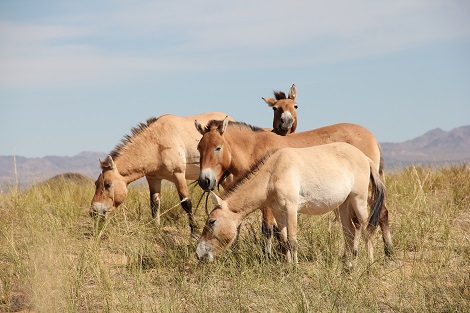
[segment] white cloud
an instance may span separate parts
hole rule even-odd
[[[298,66],[391,53],[425,44],[436,43],[470,36],[470,5],[465,1],[399,1],[381,2],[365,0],[358,1],[240,1],[229,3],[211,0],[197,2],[189,1],[141,2],[119,7],[105,13],[92,13],[73,17],[73,12],[65,12],[52,21],[36,19],[34,23],[21,23],[13,21],[0,21],[0,87],[41,86],[61,84],[90,84],[112,82],[133,78],[140,72],[210,68],[224,69],[265,67],[275,64]]]

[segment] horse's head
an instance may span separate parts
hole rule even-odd
[[[273,131],[279,135],[286,135],[289,133],[294,133],[296,129],[297,125],[297,116],[296,109],[299,107],[295,101],[297,94],[297,90],[294,83],[291,88],[287,97],[284,92],[279,91],[275,91],[274,94],[275,98],[262,98],[269,106],[273,108],[274,112],[273,125]]]
[[[228,209],[228,204],[212,192],[211,195],[215,205],[215,207],[209,215],[197,246],[196,253],[199,260],[207,260],[211,261],[227,248],[235,241],[237,235],[238,219],[233,215],[235,214]]]
[[[230,165],[231,159],[231,153],[229,145],[226,142],[224,136],[223,136],[228,124],[228,116],[222,121],[211,121],[204,129],[202,126],[196,119],[195,124],[196,128],[203,136],[198,145],[198,150],[200,154],[200,172],[198,180],[199,186],[206,191],[214,190],[223,177]]]
[[[118,171],[111,156],[108,155],[105,161],[100,161],[102,171],[95,183],[96,188],[94,196],[91,203],[90,214],[92,216],[106,216],[107,213],[112,211],[118,207],[125,199],[127,194],[127,185],[123,178]]]

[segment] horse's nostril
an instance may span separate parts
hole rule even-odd
[[[207,178],[203,179],[204,178],[200,178],[198,181],[200,187],[204,190],[208,190],[210,182],[211,181]]]
[[[95,218],[99,216],[99,213],[95,210],[91,210],[89,211],[89,215],[91,218]]]

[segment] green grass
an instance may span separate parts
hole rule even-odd
[[[127,200],[105,223],[98,225],[86,214],[95,188],[93,183],[64,181],[38,185],[26,191],[13,190],[0,195],[0,311],[67,312],[264,312],[470,312],[470,171],[468,164],[443,168],[413,167],[386,175],[387,197],[395,248],[393,262],[385,261],[381,236],[377,234],[374,239],[376,262],[369,267],[363,242],[354,269],[349,275],[343,272],[341,257],[344,246],[340,226],[333,222],[333,214],[316,217],[301,215],[299,219],[299,267],[293,268],[277,256],[268,261],[263,253],[259,212],[253,214],[244,222],[238,246],[213,263],[199,263],[195,256],[195,242],[191,241],[187,217],[177,204],[179,200],[174,189],[167,186],[163,192],[162,225],[158,228],[151,219],[146,186],[131,186]],[[205,210],[201,204],[196,213],[200,228],[205,220]],[[202,193],[195,187],[192,196],[194,206]]]

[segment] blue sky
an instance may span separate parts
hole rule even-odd
[[[414,138],[434,128],[447,130],[470,124],[470,0],[334,1],[215,1],[51,1],[1,0],[0,8],[0,155],[39,157],[47,155],[72,156],[82,151],[109,152],[132,127],[152,116],[169,113],[186,116],[209,111],[222,111],[241,121],[270,128],[273,113],[260,98],[271,96],[273,90],[287,91],[294,82],[298,89],[299,132],[339,122],[357,123],[369,128],[380,142],[399,142]]]

